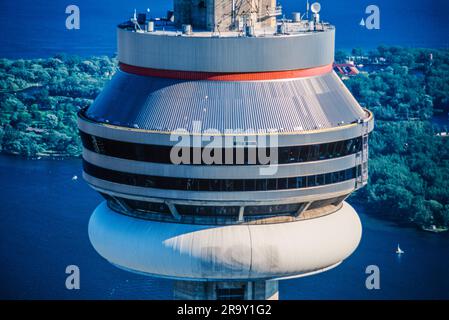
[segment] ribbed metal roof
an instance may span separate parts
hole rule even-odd
[[[274,129],[283,132],[304,131],[335,127],[342,124],[347,124],[367,116],[334,72],[318,77],[270,81],[236,82],[212,81],[183,81],[171,79],[138,76],[119,71],[87,111],[87,116],[95,121],[135,128],[162,131],[173,131],[177,129],[192,131],[193,121],[201,121],[203,130],[212,128],[223,132],[227,129],[259,130]]]

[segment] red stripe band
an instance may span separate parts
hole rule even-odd
[[[313,68],[281,71],[258,72],[242,73],[222,73],[186,71],[168,70],[147,68],[134,66],[122,63],[120,63],[119,66],[121,70],[125,72],[143,76],[159,77],[183,80],[198,80],[221,81],[245,81],[270,80],[296,78],[316,76],[331,72],[333,68],[332,64]]]

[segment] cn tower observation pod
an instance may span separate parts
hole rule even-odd
[[[78,122],[83,145],[83,175],[88,184],[105,198],[92,215],[89,224],[89,238],[96,251],[111,263],[125,270],[151,276],[175,279],[174,298],[186,299],[278,299],[278,280],[311,275],[337,266],[358,247],[363,228],[355,211],[344,199],[367,183],[368,137],[373,128],[373,114],[360,106],[333,70],[335,27],[321,21],[316,11],[312,20],[302,20],[297,13],[292,20],[276,20],[280,8],[271,0],[257,0],[260,10],[213,1],[175,0],[174,15],[164,19],[150,19],[144,15],[137,15],[117,28],[119,70],[92,105],[79,113]],[[206,3],[207,11],[199,2]]]
[[[89,226],[89,236],[96,250],[110,261],[116,264],[141,273],[179,279],[198,281],[263,280],[302,276],[336,266],[356,249],[361,236],[361,225],[355,210],[344,201],[342,208],[335,212],[318,219],[310,219],[288,223],[253,225],[249,224],[223,225],[174,224],[140,219],[133,219],[113,211],[104,203],[97,208],[91,218]]]

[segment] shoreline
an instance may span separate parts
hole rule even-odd
[[[21,160],[32,161],[45,160],[56,161],[67,160],[82,159],[82,154],[78,155],[61,154],[55,155],[41,154],[37,154],[34,156],[28,156],[15,153],[8,153],[1,151],[0,152],[0,156],[2,156],[21,159]]]
[[[437,231],[433,231],[434,229],[429,226],[423,225],[418,224],[420,223],[415,223],[411,221],[404,221],[398,218],[395,218],[387,214],[374,210],[370,209],[369,205],[363,203],[362,199],[357,199],[357,195],[352,195],[347,201],[352,205],[361,207],[363,209],[363,213],[371,217],[380,221],[387,222],[394,224],[394,226],[398,227],[414,229],[418,231],[423,232],[435,234],[446,234],[449,228],[445,227],[440,227],[436,226]]]

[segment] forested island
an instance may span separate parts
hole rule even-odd
[[[379,47],[378,49],[365,54],[361,49],[353,50],[352,55],[356,65],[362,64],[371,70],[348,78],[345,83],[360,103],[375,113],[375,129],[370,136],[370,180],[368,185],[353,195],[353,201],[361,202],[368,211],[402,222],[412,223],[433,231],[443,230],[449,226],[449,139],[446,126],[439,126],[432,123],[432,116],[437,112],[442,113],[447,117],[449,110],[449,50],[410,49],[391,47]],[[349,54],[338,52],[337,58],[343,59]]]
[[[95,57],[88,59],[59,55],[49,59],[23,60],[14,60],[0,59],[0,149],[3,153],[34,157],[46,156],[59,157],[75,157],[81,154],[81,142],[78,134],[76,113],[82,108],[89,106],[102,89],[106,81],[110,79],[116,70],[117,60],[107,57]]]
[[[412,224],[435,231],[449,227],[449,139],[447,127],[435,125],[431,119],[436,112],[447,116],[449,110],[449,50],[415,49],[382,46],[368,52],[356,48],[349,53],[339,51],[336,55],[336,63],[347,63],[348,58],[361,72],[355,75],[347,76],[342,75],[345,83],[360,103],[375,113],[376,129],[370,136],[370,183],[351,197],[351,201],[362,203],[369,212],[403,223]],[[77,129],[76,112],[82,108],[89,106],[117,69],[117,59],[106,57],[83,58],[59,55],[49,59],[17,60],[0,59],[0,149],[2,153],[18,155],[34,158],[47,156],[54,157],[76,157],[81,155],[81,145]]]

